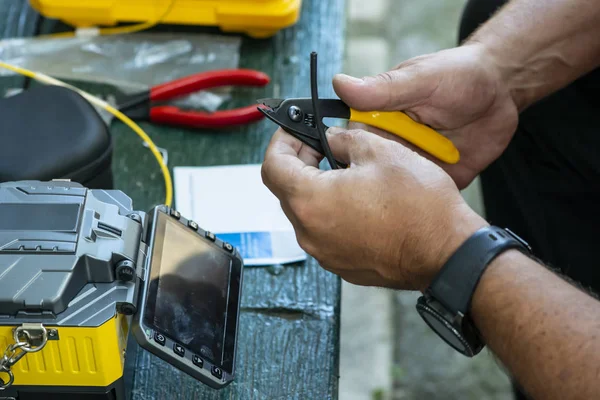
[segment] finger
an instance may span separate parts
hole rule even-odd
[[[261,170],[262,179],[264,184],[281,200],[302,190],[310,182],[311,178],[321,173],[319,169],[312,165],[305,163],[300,157],[300,153],[303,147],[301,142],[279,128],[274,135],[267,149]]]
[[[296,153],[298,158],[306,164],[317,168],[323,156],[309,146],[289,134],[280,128],[276,132],[271,141],[271,146],[278,142],[277,146],[289,146]]]
[[[355,122],[351,122],[347,125],[349,130],[361,130],[369,132],[377,135],[382,138],[398,142],[404,145],[410,145],[408,142],[399,136],[386,131],[366,124]]]
[[[383,73],[378,75],[365,77],[361,79],[342,74],[336,75],[333,80],[334,89],[339,97],[352,108],[363,111],[370,111],[374,110],[381,111],[404,110],[415,106],[425,101],[435,89],[435,82],[431,79],[427,79],[418,68],[408,66],[402,68]]]
[[[299,151],[298,154],[299,159],[304,162],[304,163],[313,167],[318,168],[320,162],[323,160],[324,156],[306,144],[302,143],[302,146]]]
[[[336,159],[347,164],[361,165],[369,162],[375,159],[377,155],[377,151],[380,147],[381,138],[368,132],[361,130],[346,130],[335,127],[327,130],[328,141],[333,154]]]
[[[397,135],[388,132],[365,124],[354,122],[348,124],[349,129],[355,130],[356,129],[366,131],[374,134],[384,139],[393,141],[400,144],[414,152],[431,161],[437,164],[443,168],[449,170],[454,166],[444,163],[435,157]]]

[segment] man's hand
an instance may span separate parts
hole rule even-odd
[[[441,165],[452,177],[460,189],[466,187],[476,176],[505,150],[515,131],[518,120],[518,110],[500,73],[482,46],[473,44],[411,59],[401,64],[395,69],[377,76],[360,79],[339,75],[334,78],[334,88],[341,99],[354,109],[365,111],[404,111],[416,121],[429,125],[452,140],[461,153],[461,161],[456,165]],[[397,136],[366,128],[391,139],[405,143]]]
[[[330,130],[328,134],[332,151],[337,160],[350,164],[351,168],[331,171],[320,171],[317,165],[323,157],[280,129],[274,136],[265,156],[262,172],[264,184],[280,199],[283,210],[294,226],[298,241],[303,249],[318,260],[323,267],[355,284],[413,290],[424,290],[447,259],[467,238],[486,223],[466,205],[452,179],[439,167],[400,144],[363,131]]]

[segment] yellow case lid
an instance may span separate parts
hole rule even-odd
[[[295,24],[299,18],[302,0],[84,0],[30,0],[31,6],[46,17],[61,20],[68,24],[76,27],[113,26],[119,23],[136,22],[151,22],[160,19],[161,23],[189,25],[215,26],[226,32],[243,33],[256,38],[264,38],[272,36],[280,30]]]

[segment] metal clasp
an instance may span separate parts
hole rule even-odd
[[[0,377],[0,390],[8,389],[14,382],[14,375],[11,368],[28,353],[33,353],[42,350],[48,341],[48,330],[40,323],[25,323],[13,330],[13,338],[15,343],[8,346],[0,360],[0,374],[5,374],[9,376],[7,382]]]

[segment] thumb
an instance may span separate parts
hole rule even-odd
[[[405,67],[373,76],[368,76],[361,79],[342,74],[336,75],[333,80],[334,89],[342,101],[352,108],[361,111],[399,111],[407,109],[416,105],[428,98],[431,93],[431,80],[424,77],[416,68]]]
[[[362,130],[346,130],[332,126],[327,132],[328,142],[334,156],[337,160],[346,164],[364,165],[372,161],[377,157],[378,149],[382,145],[378,142],[383,140],[378,136]]]

